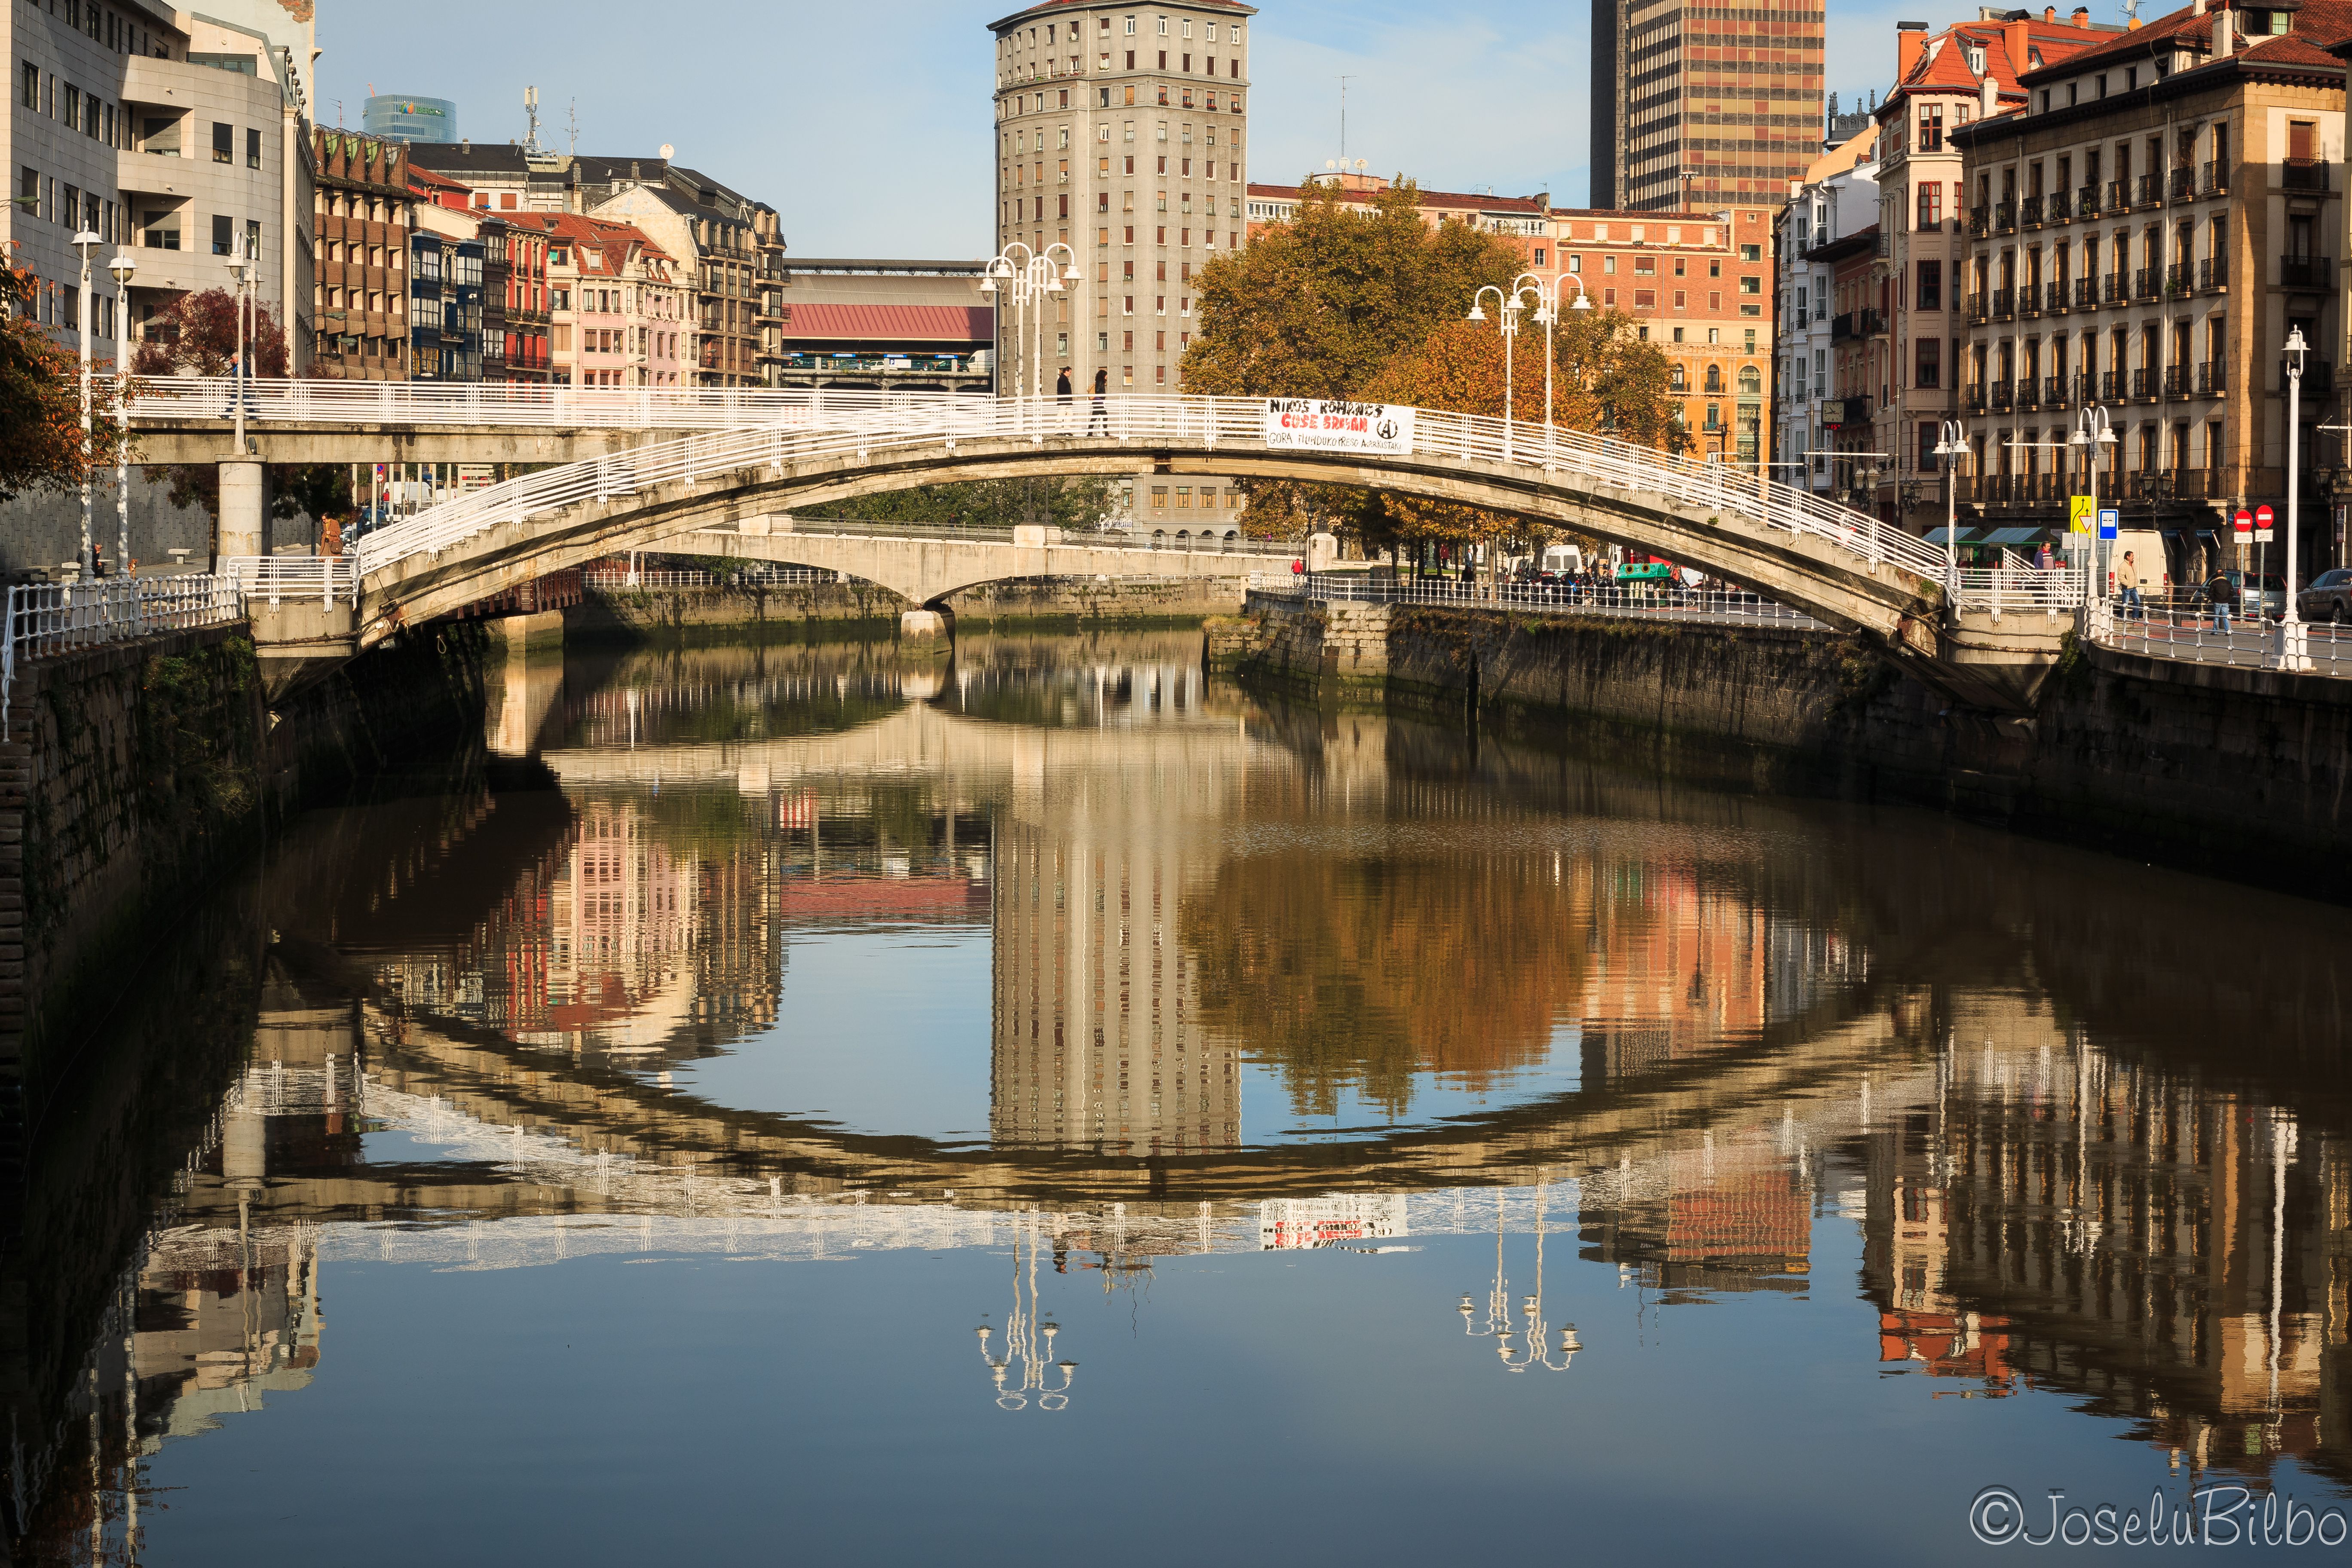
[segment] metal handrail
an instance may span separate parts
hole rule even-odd
[[[1742,626],[1772,625],[1798,630],[1828,630],[1825,623],[1749,591],[1689,590],[1679,585],[1632,586],[1612,583],[1505,581],[1500,584],[1349,573],[1253,576],[1249,586],[1255,592],[1312,599],[1491,609],[1543,615],[1633,617]]]
[[[218,573],[231,580],[246,596],[265,598],[272,608],[289,599],[315,599],[329,605],[340,598],[357,604],[359,576],[356,562],[349,555],[222,556],[218,563]]]
[[[22,659],[57,656],[83,647],[131,639],[158,632],[216,625],[240,618],[245,614],[242,597],[232,580],[214,574],[124,577],[70,583],[23,584],[6,589],[5,628],[0,626],[0,740],[7,736],[10,696],[16,667]]]
[[[657,486],[831,456],[869,457],[877,450],[982,440],[1085,441],[1092,420],[1088,403],[909,393],[864,395],[768,393],[771,423],[684,437],[526,475],[425,510],[362,537],[355,552],[364,580],[417,555],[441,553],[488,529]],[[1870,565],[1888,563],[1937,583],[1944,577],[1943,553],[1913,534],[1800,489],[1720,464],[1698,461],[1600,436],[1493,417],[1420,410],[1412,423],[1412,458],[1454,466],[1472,462],[1500,464],[1575,488],[1663,494],[1678,506],[1822,541]],[[1113,398],[1097,437],[1121,444],[1264,449],[1267,402],[1262,398]]]

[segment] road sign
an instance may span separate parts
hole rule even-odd
[[[2255,539],[2257,542],[2266,543],[2272,542],[2274,519],[2273,508],[2265,503],[2257,507],[2254,511]]]
[[[2119,508],[2103,508],[2098,510],[2098,539],[2105,541],[2112,541],[2117,539],[2119,531]]]
[[[2232,522],[2233,530],[2240,543],[2247,542],[2250,538],[2253,521],[2252,512],[2241,508],[2233,514]]]
[[[2078,534],[2089,534],[2093,530],[2094,500],[2088,495],[2074,495],[2069,497],[2069,532]]]

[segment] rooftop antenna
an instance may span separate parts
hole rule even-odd
[[[567,109],[567,126],[569,140],[569,148],[571,154],[576,157],[578,135],[578,126],[576,115],[576,98],[570,100]]]
[[[526,153],[536,154],[541,151],[537,139],[539,124],[539,97],[536,86],[526,86],[524,99],[527,119]]]
[[[1342,75],[1339,77],[1339,163],[1344,170],[1346,163],[1346,106],[1347,84],[1352,79],[1348,75]]]
[[[344,109],[343,100],[339,98],[336,101],[338,119],[338,127],[342,128],[345,124]]]
[[[2137,23],[2140,0],[2123,0],[2122,9],[2126,18],[2127,26]]]

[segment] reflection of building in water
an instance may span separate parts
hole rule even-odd
[[[1753,1130],[1703,1135],[1699,1148],[1671,1148],[1652,1157],[1637,1180],[1591,1184],[1578,1222],[1586,1257],[1638,1270],[1648,1284],[1669,1292],[1772,1290],[1801,1291],[1808,1282],[1813,1180],[1771,1131]]]
[[[1792,1011],[1773,992],[1783,973],[1771,962],[1780,948],[1814,935],[1760,906],[1752,889],[1711,883],[1689,865],[1624,858],[1580,860],[1574,874],[1590,879],[1593,942],[1582,1007],[1584,1041],[1607,1077],[1616,1078],[1655,1069],[1699,1051],[1756,1040],[1769,1019]]]
[[[2291,1115],[2153,1069],[2126,1066],[2076,1040],[2021,996],[1970,997],[1958,1011],[1942,1082],[1928,1105],[1879,1121],[1867,1136],[1871,1190],[1866,1222],[1865,1283],[1882,1309],[1882,1357],[1925,1362],[1929,1372],[1995,1382],[2014,1377],[2084,1397],[2095,1411],[2137,1420],[2146,1437],[2188,1465],[2264,1471],[2277,1457],[2332,1459],[2352,1438],[2344,1394],[2352,1373],[2345,1353],[2352,1253],[2346,1233],[2347,1163],[2335,1139],[2303,1141]]]
[[[1172,929],[1186,859],[1173,823],[1105,842],[1008,821],[998,828],[995,858],[992,1139],[1000,1143],[1079,1144],[1124,1152],[1187,1153],[1233,1148],[1240,1139],[1238,1052],[1212,1040],[1201,1022],[1196,976]]]
[[[1402,1237],[1409,1234],[1408,1210],[1402,1194],[1341,1194],[1312,1199],[1272,1199],[1259,1205],[1260,1246],[1265,1249],[1305,1249],[1363,1240]]]

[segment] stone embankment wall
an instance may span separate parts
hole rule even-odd
[[[844,584],[792,584],[767,588],[657,588],[597,590],[564,615],[566,637],[688,640],[815,640],[897,635],[905,600],[872,584],[854,580]],[[1173,578],[1100,581],[1066,579],[1018,580],[981,585],[952,596],[949,601],[959,626],[1191,624],[1211,616],[1234,614],[1244,597],[1241,580]]]
[[[2352,764],[2352,681],[2187,665],[2071,647],[2031,720],[2000,720],[1952,708],[1861,639],[1835,634],[1336,603],[1252,595],[1244,615],[1207,623],[1208,662],[1331,702],[1380,702],[1464,717],[1500,734],[1563,740],[1633,765],[1662,766],[1692,782],[1915,802],[1998,820],[2040,834],[2341,900],[2352,897],[2352,837],[2344,793]]]
[[[23,1142],[80,1043],[119,998],[121,985],[183,911],[188,894],[237,862],[285,817],[317,795],[376,773],[411,773],[460,755],[479,731],[483,631],[453,624],[369,654],[271,710],[267,704],[253,647],[239,626],[181,632],[20,664],[11,691],[6,734],[0,737],[0,1183],[22,1164]]]

